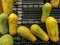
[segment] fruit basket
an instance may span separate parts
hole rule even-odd
[[[20,25],[24,25],[28,27],[31,27],[29,26],[35,23],[39,24],[44,30],[45,32],[46,30],[45,24],[40,22],[41,15],[42,13],[41,14],[42,10],[41,8],[42,6],[45,2],[50,2],[47,0],[37,0],[39,1],[35,0],[19,0],[14,4],[13,8],[14,6],[13,10],[15,14],[16,13],[17,14],[19,18],[18,19],[18,27]],[[60,44],[60,40],[56,43],[50,42],[52,41],[45,42],[41,40],[38,38],[39,39],[35,42],[34,43],[27,40],[21,37],[19,37],[18,35],[14,37],[15,43],[15,45],[59,45]],[[56,8],[53,8],[50,14],[50,16],[52,16],[56,18],[58,22],[59,27],[60,27],[60,7]],[[59,28],[59,29],[60,29],[60,28]]]

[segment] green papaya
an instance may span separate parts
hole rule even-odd
[[[3,35],[0,39],[0,45],[14,45],[14,41],[12,37],[13,36],[8,35],[10,34],[7,34]]]
[[[5,34],[8,33],[9,28],[8,27],[8,15],[4,13],[3,12],[0,16],[0,32],[1,34]]]
[[[50,3],[45,3],[42,7],[42,11],[41,22],[45,23],[46,19],[49,17],[51,10],[52,7]]]

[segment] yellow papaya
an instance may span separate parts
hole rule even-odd
[[[52,6],[53,7],[58,7],[59,3],[59,0],[52,0],[50,1]]]
[[[49,39],[48,34],[47,36],[46,32],[44,32],[42,28],[38,25],[37,24],[33,24],[30,28],[31,28],[31,32],[37,36],[42,40],[44,41],[48,41]]]
[[[12,35],[16,35],[17,31],[17,29],[18,17],[16,14],[12,13],[8,18],[9,26],[9,33]]]
[[[48,17],[46,21],[46,26],[49,37],[50,38],[52,42],[57,42],[59,40],[59,36],[58,25],[57,20],[53,17]]]
[[[21,26],[19,27],[18,28],[18,35],[23,37],[33,42],[35,42],[37,39],[31,32],[26,26]]]
[[[2,2],[3,12],[7,14],[8,15],[10,15],[12,13],[13,5],[13,0],[2,0]]]

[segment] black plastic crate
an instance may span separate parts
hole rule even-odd
[[[32,24],[36,23],[39,24],[43,28],[44,31],[46,31],[46,27],[45,27],[45,24],[40,22],[41,14],[42,14],[42,9],[41,9],[43,4],[50,1],[49,0],[19,0],[14,4],[14,6],[13,6],[14,8],[13,8],[13,12],[16,13],[18,15],[19,19],[18,19],[18,26],[20,26],[20,25],[25,25],[25,26],[30,27]],[[32,42],[21,37],[20,37],[18,35],[14,37],[14,40],[15,40],[15,45],[59,45],[60,44],[60,40],[57,43],[53,43],[54,42],[48,41],[48,42],[45,42],[41,40],[38,38],[38,40],[36,42]],[[58,8],[54,8],[52,10],[50,16],[52,16],[55,17],[57,20],[58,21],[59,27],[60,27],[60,8],[58,7]],[[60,28],[59,28],[60,29]],[[60,32],[60,31],[59,32]]]

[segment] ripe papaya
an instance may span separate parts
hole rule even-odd
[[[23,37],[33,42],[35,42],[37,39],[31,32],[26,26],[21,26],[19,27],[18,28],[18,35]]]
[[[18,17],[16,14],[12,13],[8,18],[9,26],[9,33],[12,35],[16,35],[17,33],[17,29]]]
[[[46,21],[46,26],[49,37],[50,38],[52,42],[57,42],[59,39],[59,33],[57,20],[53,17],[48,17]]]
[[[38,25],[37,24],[33,24],[30,28],[31,28],[31,32],[37,36],[42,40],[44,41],[48,41],[49,39],[48,34],[47,36],[46,32],[44,32],[42,28]]]

